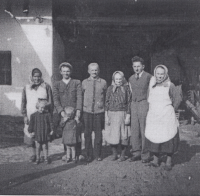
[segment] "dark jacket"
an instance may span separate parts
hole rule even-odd
[[[57,112],[60,113],[63,111],[64,107],[69,106],[73,107],[77,110],[82,110],[82,96],[81,83],[79,80],[71,79],[68,84],[65,84],[62,80],[57,82],[55,82],[53,89],[53,94],[54,102]]]

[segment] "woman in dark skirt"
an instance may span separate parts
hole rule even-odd
[[[156,167],[160,166],[159,165],[159,154],[166,154],[167,158],[164,169],[167,170],[172,170],[172,155],[177,152],[178,148],[179,140],[178,128],[179,124],[175,114],[175,111],[179,106],[182,99],[179,93],[177,93],[174,84],[170,80],[168,74],[168,70],[166,66],[162,65],[157,65],[154,71],[154,76],[151,80],[149,86],[149,95],[148,99],[149,105],[149,110],[147,115],[146,124],[145,134],[146,140],[145,144],[147,149],[153,154],[153,161],[148,165]]]

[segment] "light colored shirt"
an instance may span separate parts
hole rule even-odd
[[[84,112],[93,113],[103,113],[105,109],[104,110],[105,104],[105,97],[107,88],[107,84],[105,80],[100,78],[94,79],[90,77],[86,79],[82,82],[83,101],[83,110]]]
[[[66,84],[68,84],[70,82],[71,78],[67,79],[62,78],[64,79],[61,80]]]
[[[138,75],[140,79],[140,77],[141,77],[144,71],[143,71]],[[136,79],[137,78],[137,74],[135,74]]]

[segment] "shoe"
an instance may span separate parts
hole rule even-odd
[[[36,160],[36,155],[32,155],[29,160],[29,162],[35,162]]]
[[[66,161],[67,159],[66,155],[62,156],[62,161]]]
[[[159,167],[159,164],[158,163],[150,162],[149,162],[147,166]]]
[[[77,161],[78,160],[74,159],[73,158],[72,163],[77,163]]]
[[[50,164],[50,159],[48,158],[43,161],[47,164]]]
[[[88,163],[92,162],[92,157],[87,157],[86,160],[87,164]]]
[[[127,159],[123,156],[122,155],[119,159],[119,162],[122,162],[126,160]]]
[[[130,158],[129,161],[129,162],[133,162],[141,160],[141,156],[134,156]]]
[[[72,160],[69,159],[67,159],[66,162],[68,163]]]
[[[165,165],[164,168],[164,170],[168,171],[172,170],[172,166],[170,165]]]
[[[34,164],[38,165],[40,162],[40,161],[41,160],[37,159]]]
[[[102,161],[102,159],[103,158],[99,157],[95,159],[98,161]]]
[[[111,161],[114,161],[118,159],[117,155],[113,155],[111,159]]]
[[[142,163],[148,163],[153,160],[152,157],[150,157],[146,159],[142,159]]]

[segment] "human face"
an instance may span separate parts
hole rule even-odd
[[[165,70],[163,68],[159,67],[156,69],[156,73],[155,74],[157,82],[162,82],[164,80],[165,76]]]
[[[144,65],[140,62],[139,61],[137,62],[133,62],[133,66],[132,64],[133,68],[133,69],[136,74],[140,74],[144,69]]]
[[[71,75],[71,71],[70,68],[66,67],[62,67],[60,72],[64,80],[65,79],[69,79]]]
[[[39,106],[38,108],[38,112],[41,113],[43,113],[45,109],[45,106]]]
[[[118,73],[116,73],[114,77],[114,81],[117,86],[121,86],[122,84],[122,80],[123,80],[122,76]]]
[[[98,65],[93,65],[89,66],[88,72],[92,78],[97,78],[99,74],[99,69]]]
[[[70,110],[65,109],[65,116],[69,118],[71,118],[73,114],[74,113]]]
[[[41,74],[39,73],[34,73],[34,75],[32,77],[34,84],[39,84],[41,80]]]

